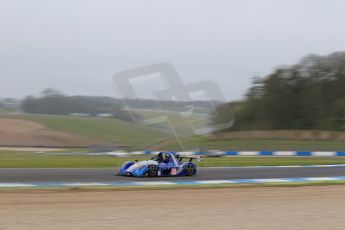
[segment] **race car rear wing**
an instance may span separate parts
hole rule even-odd
[[[191,162],[195,159],[198,161],[196,162],[202,162],[202,156],[199,155],[179,154],[180,158],[183,159],[189,159],[190,163]]]

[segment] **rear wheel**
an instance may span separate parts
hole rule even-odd
[[[195,164],[187,164],[185,167],[185,171],[187,176],[193,176],[195,175],[197,171],[196,166]]]
[[[157,167],[155,165],[151,165],[147,167],[149,168],[148,169],[147,176],[152,177],[158,176],[157,175]]]

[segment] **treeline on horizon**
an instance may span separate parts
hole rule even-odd
[[[91,116],[95,116],[99,114],[111,114],[112,117],[114,117],[125,120],[130,120],[130,116],[126,111],[122,110],[122,105],[113,101],[112,98],[104,97],[80,96],[66,96],[54,89],[48,89],[42,92],[42,96],[38,97],[29,96],[25,98],[22,102],[22,109],[24,113],[41,114],[62,115],[79,114],[83,114]]]
[[[42,95],[38,97],[30,96],[26,97],[22,102],[21,107],[24,113],[43,114],[63,115],[76,114],[86,114],[93,116],[100,114],[111,114],[113,117],[130,121],[133,117],[133,112],[130,116],[126,109],[145,109],[158,110],[179,111],[183,112],[192,108],[202,112],[209,112],[212,107],[212,103],[205,101],[178,102],[172,101],[160,101],[149,99],[120,99],[109,97],[87,96],[67,96],[60,92],[54,89],[47,89],[42,92]]]
[[[298,63],[292,66],[278,68],[271,74],[263,78],[255,78],[251,87],[248,91],[245,101],[234,102],[222,105],[219,109],[218,115],[215,118],[214,122],[225,120],[229,114],[222,112],[224,107],[231,106],[235,115],[235,121],[234,126],[229,130],[293,130],[297,129],[308,130],[328,130],[345,131],[345,52],[338,52],[325,56],[321,56],[311,55],[304,58]]]
[[[271,74],[262,78],[255,78],[243,101],[231,102],[219,106],[217,115],[213,116],[213,125],[225,123],[232,119],[234,113],[235,119],[234,125],[229,130],[294,130],[298,129],[307,130],[328,130],[345,131],[345,52],[337,52],[326,56],[311,55],[304,58],[298,63],[292,66],[279,67]],[[125,107],[137,109],[160,109],[181,112],[193,109],[193,113],[199,111],[206,113],[211,111],[214,104],[207,101],[175,102],[171,101],[159,101],[147,99],[119,99],[108,97],[80,96],[66,96],[53,89],[47,89],[38,97],[28,96],[22,103],[22,110],[27,113],[64,115],[74,113],[84,113],[94,115],[104,113],[110,113],[116,118],[127,120],[131,119]],[[229,105],[232,109],[233,113],[229,112]]]

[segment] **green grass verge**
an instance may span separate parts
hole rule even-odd
[[[108,156],[88,156],[82,155],[74,156],[41,154],[25,152],[18,152],[0,151],[0,168],[90,168],[113,167],[119,167],[124,161],[143,160],[148,159],[151,157],[146,155],[141,155],[133,157],[120,158]],[[275,157],[229,157],[225,158],[204,158],[203,163],[198,163],[199,167],[217,167],[240,166],[261,166],[308,165],[342,164],[345,164],[345,157],[332,157],[334,158],[326,157]]]
[[[239,166],[277,166],[300,165],[316,165],[339,164],[345,164],[345,157],[303,157],[273,157],[260,156],[256,157],[212,157],[204,158],[204,162],[200,163],[199,162],[199,166],[204,167],[218,167]]]
[[[214,140],[210,140],[206,137],[198,136],[192,138],[184,139],[184,143],[189,146],[193,146],[199,147],[203,150],[214,150],[237,151],[265,151],[263,150],[272,151],[345,151],[345,141],[319,141],[297,140],[219,140],[221,141]],[[169,141],[160,146],[161,149],[167,149],[171,151],[178,151],[179,149],[178,145],[176,141]]]
[[[124,162],[128,160],[134,160],[134,158],[119,158],[108,156],[93,156],[77,155],[73,156],[59,155],[41,154],[26,152],[16,152],[0,151],[0,168],[87,168],[110,167],[118,167]]]

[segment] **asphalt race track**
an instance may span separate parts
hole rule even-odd
[[[97,168],[81,169],[69,169],[65,168],[53,169],[0,169],[0,183],[21,182],[111,182],[123,182],[146,181],[172,181],[195,180],[214,180],[237,179],[250,179],[273,178],[315,177],[345,176],[345,166],[334,166],[330,167],[254,167],[232,168],[199,168],[197,176],[189,177],[172,177],[142,178],[126,177],[114,176],[114,169],[109,168],[95,169]]]

